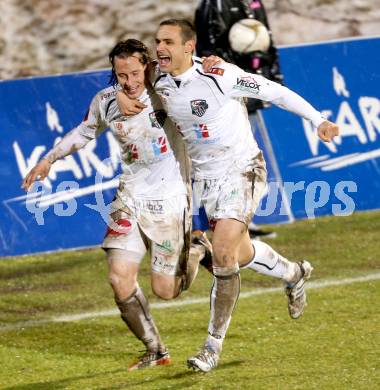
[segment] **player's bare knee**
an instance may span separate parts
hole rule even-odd
[[[213,250],[213,264],[220,267],[228,267],[232,266],[237,263],[238,260],[235,255],[235,252],[230,246],[226,245],[217,245]]]
[[[109,269],[108,278],[110,283],[113,288],[119,288],[127,286],[133,286],[130,288],[135,288],[137,281],[137,275],[139,266],[138,263],[128,260],[128,253],[122,250],[118,249],[107,249],[107,257],[109,265]]]
[[[174,277],[173,280],[169,279],[161,280],[153,279],[152,282],[152,290],[155,295],[159,298],[165,300],[170,300],[178,296],[179,291],[176,287]]]
[[[122,279],[119,274],[116,273],[112,271],[110,271],[108,275],[108,280],[111,286],[111,287],[116,288],[120,287],[120,286],[122,283]]]
[[[170,300],[174,298],[175,296],[172,291],[164,287],[153,287],[152,289],[154,294],[159,298],[165,300]]]
[[[110,270],[108,275],[109,281],[112,285],[129,284],[135,284],[138,276],[131,273],[122,273],[112,270]]]
[[[109,272],[108,279],[111,286],[115,294],[118,298],[122,299],[132,294],[132,293],[137,287],[137,283],[136,278],[123,276],[113,272]]]

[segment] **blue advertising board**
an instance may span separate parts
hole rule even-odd
[[[275,107],[263,111],[263,115],[280,172],[294,217],[301,218],[332,214],[348,214],[355,210],[367,210],[380,208],[380,76],[379,66],[380,60],[380,38],[364,38],[283,48],[280,51],[282,70],[285,76],[285,84],[305,98],[328,119],[337,123],[340,128],[340,136],[330,143],[320,141],[311,125],[297,116]]]
[[[329,144],[319,140],[310,124],[297,116],[275,107],[263,110],[262,117],[250,117],[255,136],[266,157],[268,169],[269,192],[263,199],[254,221],[258,223],[271,223],[286,222],[301,218],[330,214],[348,214],[354,210],[367,210],[380,208],[380,117],[380,74],[378,67],[380,56],[380,37],[280,48],[280,57],[286,85],[306,98],[329,119],[340,124],[341,135]],[[7,256],[99,245],[105,233],[108,203],[112,200],[118,183],[119,161],[118,146],[109,131],[78,152],[54,164],[48,179],[37,185],[29,195],[20,188],[21,180],[43,155],[67,132],[81,122],[91,100],[97,91],[108,85],[109,70],[92,72],[0,82],[0,151],[1,155],[0,176],[1,201],[0,210],[0,256]]]
[[[112,200],[118,181],[114,179],[117,173],[118,146],[110,134],[104,134],[95,141],[91,141],[83,150],[54,164],[47,180],[35,187],[35,191],[27,195],[20,187],[22,179],[46,152],[68,131],[80,123],[85,114],[93,96],[101,89],[107,86],[109,71],[94,72],[0,82],[0,124],[1,132],[0,147],[2,164],[0,166],[1,215],[0,224],[0,256],[4,256],[97,245],[101,242],[105,232],[105,221],[98,212],[85,205],[97,204],[95,197],[97,186],[94,180],[96,172],[102,172],[105,204]],[[102,161],[111,155],[112,161]]]
[[[263,119],[262,110],[261,110],[256,113],[250,115],[250,122],[253,134],[257,142],[259,147],[262,151],[266,162],[267,176],[267,191],[263,196],[253,218],[253,222],[256,224],[264,224],[285,223],[292,222],[294,219],[285,192],[284,194],[282,179],[272,147],[271,141],[268,136],[268,131]]]

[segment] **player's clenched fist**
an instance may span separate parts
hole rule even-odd
[[[44,180],[48,175],[52,164],[46,159],[42,159],[27,175],[24,179],[22,183],[22,188],[28,191],[31,185],[37,180]]]
[[[318,128],[318,130],[317,128],[319,138],[326,142],[330,142],[334,137],[339,135],[339,128],[336,124],[326,120],[327,121],[322,122]]]
[[[202,57],[203,62],[202,65],[203,69],[205,72],[209,72],[213,67],[220,64],[224,62],[225,61],[221,58],[215,55],[213,55],[206,57]]]

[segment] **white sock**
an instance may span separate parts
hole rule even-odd
[[[263,242],[255,240],[252,240],[255,253],[250,263],[241,268],[249,268],[259,273],[274,277],[279,278],[288,283],[293,283],[299,279],[299,266],[295,263],[288,260],[279,254],[267,244]]]

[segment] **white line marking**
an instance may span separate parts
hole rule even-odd
[[[73,189],[62,191],[56,193],[43,196],[37,200],[39,203],[39,207],[43,207],[48,206],[68,200],[94,193],[94,192],[101,191],[118,187],[119,183],[119,178],[113,179],[103,183],[99,183],[82,188],[77,189]],[[26,200],[26,203],[35,203],[36,199]]]
[[[64,315],[41,320],[19,322],[4,326],[0,326],[0,332],[5,332],[25,328],[36,327],[51,323],[71,322],[83,320],[91,318],[106,317],[119,315],[119,311],[115,308],[96,312],[88,312],[70,315]],[[376,273],[373,273],[358,277],[339,279],[329,279],[307,283],[307,289],[319,289],[334,286],[338,286],[361,282],[380,280],[380,272]],[[164,309],[174,307],[205,303],[209,303],[209,297],[202,297],[198,298],[193,298],[168,302],[156,303],[150,304],[151,308],[158,309]],[[239,298],[242,299],[275,292],[283,292],[283,287],[275,287],[273,288],[261,288],[241,293]]]
[[[349,159],[344,160],[335,164],[331,164],[326,167],[322,167],[321,170],[324,171],[328,171],[335,170],[360,163],[365,161],[370,160],[376,159],[380,157],[380,148],[375,150],[364,153],[360,153],[360,154]]]
[[[338,157],[332,158],[329,159],[321,162],[317,162],[309,165],[309,168],[315,168],[324,167],[330,165],[335,164],[338,162],[345,161],[350,159],[359,155],[361,153],[354,153],[350,154]]]
[[[321,155],[323,156],[319,156],[298,161],[288,165],[290,166],[288,167],[293,167],[303,165],[310,163],[319,162],[317,161],[325,160],[331,156],[329,155]]]
[[[70,199],[80,197],[100,191],[111,189],[118,187],[119,183],[119,179],[115,178],[103,183],[99,183],[85,187],[76,189],[71,189],[41,196],[41,192],[30,193],[13,198],[8,199],[3,201],[3,203],[10,203],[25,200],[25,204],[27,204],[39,202],[40,207],[47,206]]]
[[[307,168],[319,168],[323,171],[330,171],[339,169],[344,168],[348,166],[357,164],[365,161],[370,160],[376,159],[380,157],[380,149],[376,149],[371,151],[361,153],[357,152],[346,155],[328,159],[326,158],[330,155],[327,155],[300,161],[290,164],[289,167],[293,167],[303,165],[307,165]]]

